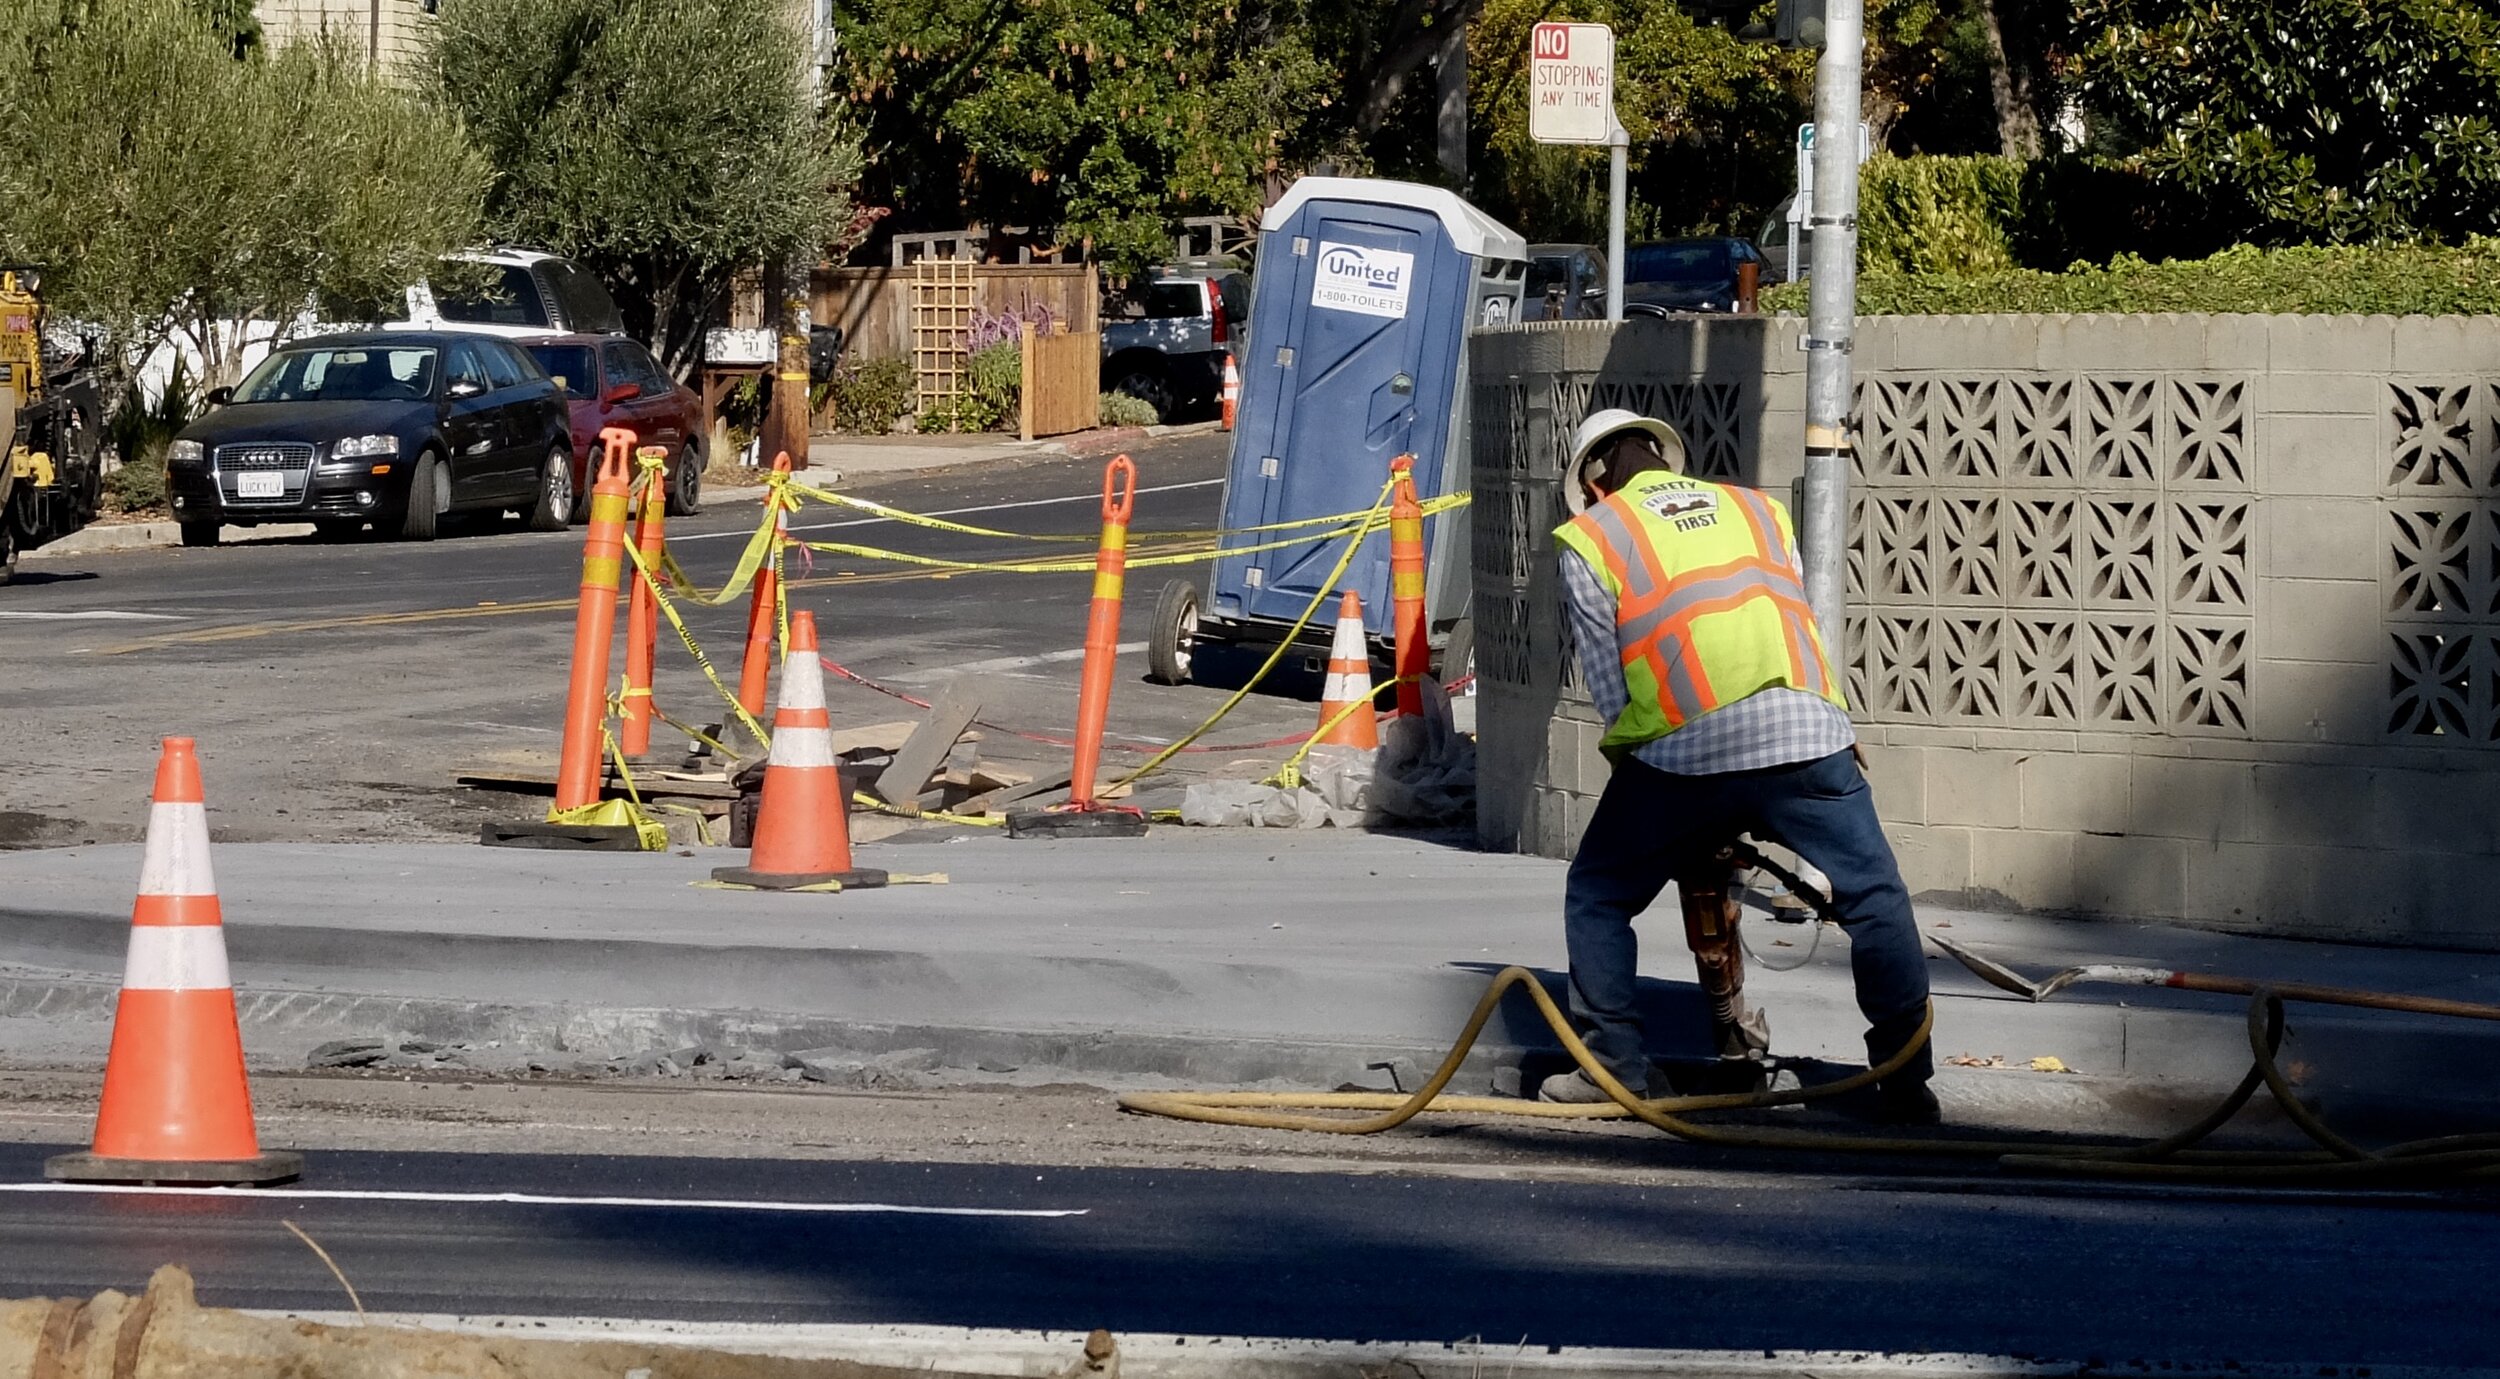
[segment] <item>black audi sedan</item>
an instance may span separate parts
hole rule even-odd
[[[561,530],[571,521],[575,496],[568,412],[564,394],[524,349],[497,337],[437,331],[387,331],[320,336],[289,344],[270,354],[238,387],[209,394],[212,410],[179,433],[167,454],[171,502],[185,546],[214,545],[222,526],[312,522],[325,536],[344,537],[368,525],[406,540],[431,540],[444,513],[520,510],[534,530]]]

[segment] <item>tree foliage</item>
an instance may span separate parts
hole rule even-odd
[[[614,288],[631,327],[681,372],[697,358],[704,326],[738,274],[761,261],[832,250],[850,227],[860,159],[856,138],[820,107],[808,45],[783,0],[445,0],[423,64],[433,97],[456,113],[495,171],[486,211],[495,235],[578,258]]]
[[[316,41],[245,61],[233,57],[232,39],[182,0],[15,0],[0,9],[0,257],[47,266],[46,292],[56,312],[101,335],[119,357],[132,360],[172,336],[199,352],[209,382],[231,382],[237,349],[256,330],[290,331],[314,304],[390,302],[442,252],[474,239],[486,168],[452,130],[406,95],[372,80],[361,57]]]
[[[1120,269],[1170,253],[1171,221],[1185,215],[1246,215],[1257,211],[1269,171],[1297,172],[1346,122],[1338,73],[1316,51],[1312,11],[1330,8],[1327,0],[1044,0],[1009,6],[990,0],[837,0],[837,23],[844,37],[848,99],[862,109],[877,158],[871,176],[876,195],[892,200],[907,225],[948,228],[974,223],[1052,230],[1066,243],[1090,242],[1096,256]]]
[[[2081,0],[2070,75],[2100,121],[2108,151],[2163,186],[2203,203],[2218,234],[2268,244],[2459,238],[2500,228],[2500,28],[2486,0]]]

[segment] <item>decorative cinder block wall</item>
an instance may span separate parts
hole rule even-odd
[[[1852,501],[1847,678],[1880,807],[1913,890],[1932,897],[2282,934],[2500,949],[2500,369],[2500,319],[2258,316],[1865,318],[1856,344],[1859,468]],[[1562,628],[1549,532],[1560,514],[1558,476],[1572,426],[1591,408],[1622,405],[1676,422],[1699,473],[1787,493],[1801,463],[1804,360],[1797,317],[1520,325],[1480,332],[1473,343],[1474,558],[1480,731],[1479,834],[1489,847],[1568,856],[1608,772]]]

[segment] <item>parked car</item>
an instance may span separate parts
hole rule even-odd
[[[574,461],[572,480],[576,521],[586,514],[587,494],[594,477],[600,430],[614,426],[629,428],[646,444],[668,448],[667,511],[675,517],[699,512],[704,440],[698,433],[701,407],[697,393],[673,380],[640,343],[618,337],[572,334],[517,341],[562,390],[568,403]]]
[[[1521,308],[1521,320],[1604,319],[1606,315],[1606,261],[1603,252],[1595,246],[1580,244],[1537,244],[1528,246],[1528,263]]]
[[[368,525],[407,540],[431,540],[446,512],[521,510],[534,530],[561,530],[575,509],[575,455],[565,397],[531,355],[509,341],[482,335],[436,331],[379,331],[326,336],[295,342],[273,352],[236,387],[211,391],[212,410],[179,433],[168,453],[169,495],[185,546],[214,545],[222,526],[312,522],[326,537],[344,537]]]
[[[1669,311],[1729,312],[1736,310],[1738,266],[1744,262],[1762,263],[1761,253],[1749,242],[1736,236],[1690,238],[1638,244],[1627,251],[1624,276],[1627,307],[1638,304]],[[1761,281],[1770,281],[1766,271]]]
[[[1159,418],[1167,421],[1181,411],[1208,406],[1220,396],[1224,363],[1247,330],[1250,295],[1250,276],[1233,268],[1160,268],[1106,302],[1101,323],[1104,389],[1128,394],[1154,405]]]
[[[555,333],[624,335],[623,317],[609,292],[592,273],[574,261],[535,250],[500,248],[490,251],[452,255],[448,262],[482,266],[486,282],[438,291],[431,282],[420,282],[407,289],[407,320],[388,323],[389,329],[434,329],[453,326],[512,337]]]
[[[1792,193],[1781,201],[1769,214],[1755,240],[1764,261],[1762,280],[1765,287],[1802,278],[1811,271],[1811,235],[1803,224],[1797,227],[1796,249],[1797,265],[1794,275],[1789,270],[1788,215],[1796,195]]]

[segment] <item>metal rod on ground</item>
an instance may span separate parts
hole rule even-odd
[[[773,646],[778,619],[779,563],[786,536],[786,512],[777,505],[772,515],[775,530],[764,561],[753,578],[749,620],[741,670],[738,701],[749,717],[759,719],[765,710],[765,701],[773,660]],[[774,473],[787,476],[791,469],[791,457],[785,452],[777,454],[772,466]]]
[[[636,441],[634,432],[610,427],[599,434],[605,450],[591,496],[570,681],[555,800],[557,811],[576,809],[599,802],[607,686],[623,557],[626,515],[630,504],[628,461]]]
[[[652,694],[656,655],[658,617],[656,600],[649,580],[635,578],[628,598],[626,683],[619,748],[628,758],[639,758],[649,753],[654,709]],[[666,469],[645,464],[641,467],[642,493],[633,538],[649,569],[659,570],[665,549]],[[665,450],[651,446],[637,452],[638,464],[656,457],[665,461]]]
[[[1857,259],[1858,148],[1855,131],[1861,115],[1862,0],[1828,0],[1824,8],[1825,47],[1817,69],[1813,205],[1808,223],[1813,267],[1806,340],[1807,399],[1802,526],[1808,600],[1834,663],[1847,663],[1845,556],[1849,485],[1853,448],[1849,421]]]
[[[1010,836],[1085,834],[1099,836],[1136,836],[1146,831],[1141,810],[1103,805],[1096,798],[1102,743],[1116,668],[1126,563],[1127,531],[1133,512],[1137,468],[1124,453],[1111,459],[1104,472],[1101,530],[1088,621],[1068,803],[1054,810],[1020,812],[1009,816]]]
[[[1426,567],[1422,513],[1412,482],[1413,455],[1405,455],[1392,462],[1394,485],[1390,524],[1393,609],[1394,661],[1399,713],[1413,723],[1422,712],[1422,677],[1428,672],[1430,655],[1425,607]]]

